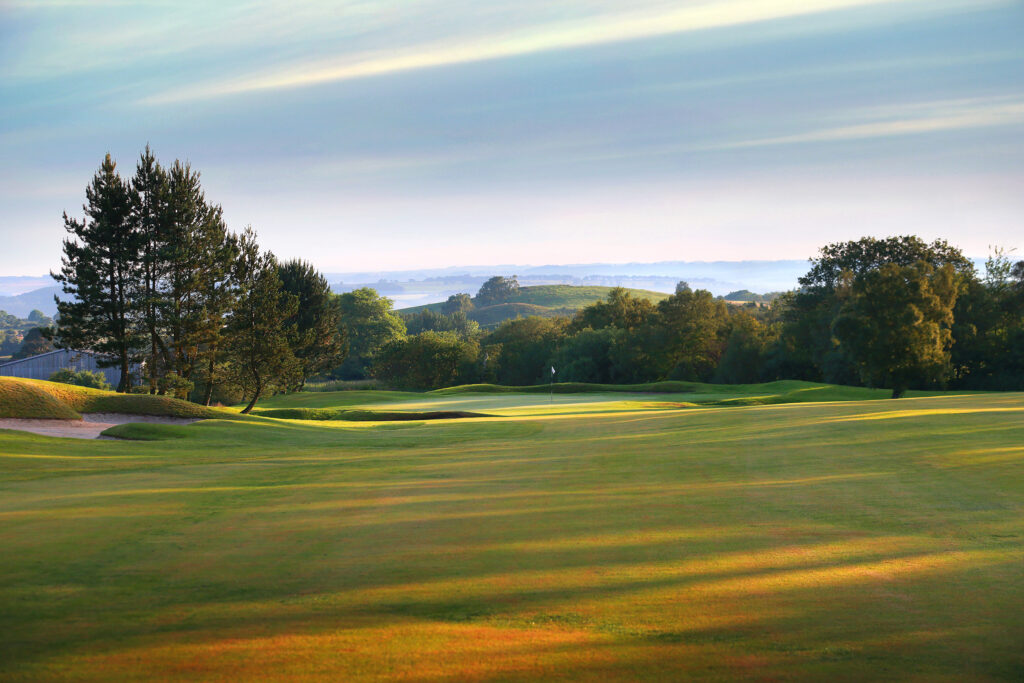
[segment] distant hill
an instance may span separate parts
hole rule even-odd
[[[508,301],[500,304],[475,309],[468,314],[469,318],[478,322],[482,327],[493,327],[508,319],[532,316],[551,317],[559,315],[571,316],[574,312],[595,302],[606,299],[612,287],[596,286],[547,285],[521,287],[518,293]],[[669,297],[667,293],[636,289],[626,289],[632,296],[656,302]],[[433,303],[397,310],[399,314],[407,315],[429,310],[440,313],[443,309],[444,303]]]
[[[54,300],[54,295],[62,295],[62,289],[58,286],[49,286],[13,296],[0,296],[0,311],[5,311],[9,314],[22,318],[27,317],[32,310],[36,309],[51,317],[56,315],[57,309]]]

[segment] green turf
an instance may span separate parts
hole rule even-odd
[[[599,301],[605,300],[613,288],[603,286],[543,285],[522,287],[509,301],[491,306],[478,307],[469,312],[469,319],[477,321],[483,328],[493,328],[504,320],[532,316],[550,317],[560,315],[571,316],[578,310]],[[650,301],[656,303],[671,296],[666,293],[637,289],[626,289],[633,297]],[[401,309],[397,312],[405,315],[420,313],[426,310],[431,310],[438,313],[443,312],[444,302],[439,302]]]
[[[281,404],[301,398],[308,409],[342,410],[379,403],[401,411],[431,401],[488,400],[509,413],[501,418],[391,423],[255,419],[243,422],[211,420],[188,426],[121,425],[118,434],[159,441],[78,441],[0,431],[0,678],[7,680],[637,680],[1022,680],[1024,670],[1024,394],[991,394],[693,409],[666,407],[665,395],[605,393],[555,395],[488,393],[341,392],[270,400]]]
[[[79,413],[119,413],[143,415],[197,418],[230,418],[237,414],[231,411],[211,408],[165,396],[126,394],[46,381],[6,377],[0,377],[0,417],[75,419],[80,419]]]

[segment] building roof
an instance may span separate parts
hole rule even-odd
[[[69,349],[56,349],[52,351],[20,359],[9,361],[4,363],[0,363],[0,368],[35,360],[56,354],[63,353],[68,353],[78,355],[98,356],[103,355],[88,351],[81,351]]]

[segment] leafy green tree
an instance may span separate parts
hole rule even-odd
[[[109,391],[113,389],[102,372],[85,370],[75,371],[71,369],[65,368],[54,373],[49,377],[49,381]]]
[[[450,332],[439,332],[427,331],[422,333],[392,340],[381,349],[372,367],[372,373],[375,377],[403,387],[425,389],[445,387],[475,380],[474,371],[480,351],[479,344],[474,341],[462,339]]]
[[[724,352],[715,371],[714,378],[715,383],[737,384],[756,383],[764,380],[768,366],[766,357],[779,335],[778,325],[766,324],[745,311],[740,311],[732,314],[729,326],[730,331]]]
[[[615,287],[609,293],[606,301],[599,301],[580,310],[573,319],[572,330],[577,331],[587,328],[598,329],[613,327],[630,331],[634,331],[647,322],[655,310],[655,305],[648,300],[634,297],[625,288]]]
[[[511,278],[507,278],[500,276],[494,276],[487,280],[480,288],[474,300],[475,305],[479,307],[490,306],[510,301],[519,291],[520,287],[517,278],[514,274]]]
[[[39,327],[49,327],[53,322],[51,318],[38,309],[33,309],[29,314],[27,318],[29,322],[33,323]]]
[[[112,359],[101,363],[119,366],[121,373],[117,391],[126,392],[131,388],[131,367],[138,357],[140,343],[135,322],[136,306],[132,294],[139,275],[139,253],[141,245],[131,219],[132,199],[130,188],[116,172],[116,166],[108,153],[86,191],[85,219],[80,221],[64,215],[65,230],[72,236],[64,240],[61,272],[51,274],[62,286],[64,293],[72,295],[67,301],[56,300],[59,314],[57,336],[61,346],[83,350],[90,350]]]
[[[625,381],[629,379],[621,370],[618,363],[621,353],[621,348],[626,342],[628,334],[625,330],[611,326],[598,329],[584,329],[562,340],[551,364],[557,369],[559,381],[566,381],[600,383],[615,383]]]
[[[463,339],[473,339],[479,336],[480,328],[479,323],[469,319],[463,311],[457,311],[451,314],[445,314],[437,313],[429,309],[424,310],[404,317],[408,334],[418,334],[425,331],[448,332],[453,332]]]
[[[704,380],[710,379],[724,351],[728,333],[729,315],[727,305],[706,290],[693,290],[685,283],[680,283],[673,295],[659,302],[649,323],[638,331],[637,343],[643,350],[646,357],[642,362],[649,367],[649,371],[656,379]]]
[[[308,378],[335,367],[344,360],[346,342],[339,327],[340,315],[326,278],[307,262],[299,260],[291,260],[279,266],[278,272],[284,291],[297,297],[298,305],[295,314],[285,321],[289,343],[295,356],[299,360],[298,390],[302,388]]]
[[[784,303],[785,321],[782,346],[792,349],[795,355],[782,364],[795,371],[795,378],[846,384],[858,383],[860,376],[856,361],[848,355],[833,333],[833,325],[842,305],[836,289],[844,283],[889,264],[905,267],[924,262],[937,269],[949,264],[957,275],[957,283],[963,283],[974,277],[974,265],[959,250],[941,239],[928,243],[915,236],[896,236],[882,239],[867,237],[854,241],[834,243],[821,248],[818,257],[812,260],[809,272],[799,280],[801,288]]]
[[[467,315],[473,310],[474,306],[472,299],[469,294],[465,293],[452,294],[443,305],[442,310],[443,314],[450,315],[460,313]]]
[[[954,268],[950,263],[938,269],[923,261],[908,267],[890,263],[863,273],[841,288],[842,308],[834,323],[834,333],[854,361],[865,385],[892,389],[893,398],[901,397],[911,386],[934,386],[944,382],[949,368],[952,339],[953,310],[958,291]]]
[[[248,414],[269,388],[285,388],[298,370],[299,361],[295,357],[289,345],[285,324],[297,311],[298,297],[283,290],[275,257],[269,252],[261,253],[252,229],[247,229],[238,239],[238,255],[234,264],[232,279],[236,294],[234,305],[227,323],[225,339],[230,371],[235,384],[244,390],[250,401],[241,413]]]
[[[997,248],[987,261],[984,278],[967,280],[961,289],[954,311],[951,384],[957,388],[999,390],[1024,388],[1024,293],[1019,272],[1024,270],[1024,266],[1012,262],[1004,250]]]
[[[340,320],[340,329],[349,341],[349,353],[343,364],[332,373],[342,379],[364,379],[367,375],[368,369],[373,362],[377,353],[382,347],[390,342],[403,338],[406,334],[405,322],[393,312],[391,300],[380,296],[372,288],[362,288],[337,296]]]
[[[19,350],[13,354],[12,359],[15,360],[26,358],[48,352],[54,350],[54,346],[42,329],[38,328],[32,328],[24,335]]]
[[[550,375],[550,367],[559,344],[567,335],[569,320],[564,317],[547,318],[535,316],[504,321],[481,342],[488,350],[489,363],[495,364],[496,380],[502,384],[519,386],[546,382]]]

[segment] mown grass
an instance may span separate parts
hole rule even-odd
[[[212,408],[165,396],[126,394],[39,380],[5,377],[0,377],[0,417],[80,419],[80,413],[114,413],[206,419],[229,418],[237,416],[234,412]]]
[[[244,422],[209,420],[188,426],[122,425],[163,441],[73,441],[0,431],[0,678],[7,680],[636,680],[1020,680],[1024,674],[1024,394],[989,394],[702,409],[640,409],[560,415],[558,406],[622,402],[622,394],[563,395],[545,410],[537,394],[416,394],[339,392],[332,409],[371,404],[387,394],[395,411],[425,400],[476,399],[529,408],[534,414],[473,420],[391,423],[257,419]]]
[[[328,408],[275,408],[254,410],[253,414],[258,416],[281,419],[323,421],[332,420],[374,422],[473,418],[474,417],[488,417],[484,414],[465,411],[397,411],[363,410]]]
[[[542,285],[522,287],[506,302],[492,306],[476,308],[469,316],[485,326],[493,325],[503,320],[520,316],[538,315],[542,316],[559,315],[569,315],[578,310],[599,301],[606,300],[613,288],[605,286]],[[631,296],[656,303],[671,296],[666,293],[647,290],[626,288]],[[414,314],[429,310],[441,313],[445,303],[439,302],[401,309],[396,312],[403,314]]]
[[[76,412],[70,405],[48,392],[40,390],[36,385],[28,382],[19,381],[8,378],[0,378],[0,417],[15,418],[81,419],[81,415]]]

